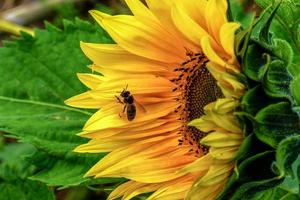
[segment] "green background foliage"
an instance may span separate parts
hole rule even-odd
[[[31,145],[27,144],[10,144],[3,146],[0,150],[0,190],[1,192],[0,199],[3,200],[21,199],[28,200],[26,199],[39,200],[41,196],[45,200],[54,200],[54,195],[52,189],[47,187],[45,184],[35,181],[27,179],[27,177],[32,175],[36,168],[26,161],[25,156],[34,152],[35,148]]]
[[[15,154],[26,154],[26,158],[20,158],[15,167],[21,168],[25,162],[31,172],[14,179],[15,186],[4,177],[2,182],[0,199],[3,200],[2,192],[6,196],[23,194],[13,193],[16,186],[20,190],[26,191],[29,187],[37,193],[36,187],[41,186],[41,192],[48,193],[48,199],[53,199],[52,193],[43,183],[52,186],[67,187],[71,186],[114,183],[121,180],[107,178],[97,179],[83,178],[84,174],[98,161],[102,158],[105,154],[80,154],[73,152],[74,148],[80,144],[84,143],[88,140],[76,136],[92,113],[88,111],[72,108],[63,104],[65,100],[86,90],[77,78],[76,73],[88,71],[86,66],[91,63],[80,50],[79,41],[108,43],[112,42],[103,30],[89,23],[77,20],[73,22],[64,21],[64,28],[61,30],[47,23],[45,30],[36,30],[35,37],[25,34],[13,42],[6,42],[4,47],[0,48],[0,72],[1,76],[0,97],[0,131],[8,133],[24,144],[7,145],[1,152],[0,160],[4,159],[4,164],[0,164],[3,170],[7,168],[8,148]],[[31,199],[32,194],[28,193],[25,199]],[[3,171],[2,175],[11,174]]]

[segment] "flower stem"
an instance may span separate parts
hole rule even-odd
[[[26,27],[10,22],[6,20],[0,19],[0,31],[7,32],[12,34],[17,35],[19,36],[21,32],[22,31],[27,33],[33,36],[34,36],[34,31],[30,28]]]

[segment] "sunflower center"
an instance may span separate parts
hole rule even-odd
[[[193,120],[199,118],[204,115],[204,107],[208,104],[215,101],[219,98],[223,96],[221,89],[217,85],[216,81],[214,78],[205,66],[208,61],[206,57],[201,53],[197,53],[187,52],[188,60],[182,63],[180,67],[174,70],[179,72],[177,79],[170,80],[177,83],[178,87],[173,90],[181,90],[182,95],[180,99],[180,105],[175,111],[176,113],[180,113],[180,119],[183,123],[180,132],[183,138],[179,140],[179,145],[189,145],[191,148],[190,152],[195,154],[198,157],[208,153],[208,147],[202,145],[198,142],[209,133],[203,132],[194,127],[187,126],[188,122]]]

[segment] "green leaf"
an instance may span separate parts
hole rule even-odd
[[[297,0],[255,0],[261,7],[265,9],[271,5],[274,9],[276,3],[281,3],[276,13],[270,29],[276,38],[284,39],[283,40],[287,41],[293,50],[294,54],[293,64],[289,65],[289,70],[294,77],[300,73],[300,68],[298,67],[300,62],[300,22],[299,18],[300,12],[300,2]]]
[[[259,111],[263,108],[269,105],[270,104],[275,103],[279,100],[277,100],[266,95],[264,91],[260,85],[257,86],[247,91],[242,98],[241,105],[243,111],[254,116],[256,115],[258,111]]]
[[[17,41],[6,43],[4,47],[0,48],[0,74],[2,74],[0,88],[0,130],[15,135],[20,141],[31,143],[38,149],[37,153],[27,159],[37,166],[39,172],[31,178],[42,181],[52,185],[66,186],[95,183],[91,179],[83,177],[87,170],[103,157],[103,154],[81,154],[73,152],[74,147],[86,142],[86,140],[76,136],[92,113],[83,110],[71,108],[63,104],[65,100],[86,90],[86,88],[77,80],[76,73],[88,71],[86,65],[91,63],[82,53],[79,46],[80,41],[105,43],[112,42],[103,30],[83,21],[77,20],[74,22],[65,21],[63,31],[47,23],[46,30],[37,30],[34,38],[28,35],[24,34]],[[110,181],[108,179],[103,179],[104,184]],[[97,183],[102,183],[102,179],[97,179]]]
[[[267,54],[265,49],[260,46],[257,43],[253,43],[248,45],[246,53],[244,58],[243,59],[243,72],[250,78],[255,81],[261,81],[265,74],[268,68],[271,59],[269,54]]]
[[[299,118],[300,116],[300,106],[296,106],[298,107],[293,107],[293,111],[297,113]]]
[[[37,152],[26,160],[29,161],[36,166],[41,170],[29,178],[32,180],[37,180],[46,183],[51,186],[62,186],[59,188],[63,188],[71,186],[84,185],[104,184],[109,183],[115,183],[124,181],[124,179],[118,178],[103,178],[99,179],[87,178],[83,178],[84,173],[88,171],[95,163],[95,158],[97,161],[101,159],[103,155],[98,157],[84,156],[77,155],[76,157],[72,154],[68,154],[64,156],[64,159],[42,152]]]
[[[281,60],[283,61],[287,69],[292,62],[294,57],[294,53],[292,49],[290,44],[286,41],[281,39],[276,39],[275,37],[274,41],[273,39],[274,45],[272,53],[276,56]]]
[[[300,106],[300,75],[298,75],[298,76],[294,78],[291,84],[290,89],[291,87],[291,92],[294,99],[294,103],[299,106]]]
[[[237,159],[237,161],[238,165],[242,164],[244,161],[263,152],[268,152],[272,150],[269,146],[263,143],[259,140],[258,140],[256,136],[252,133],[253,134],[250,134],[246,137],[241,145],[236,159]],[[244,167],[246,166],[245,164]]]
[[[231,199],[253,199],[253,195],[258,192],[266,190],[275,186],[281,183],[282,179],[278,177],[271,169],[271,165],[274,159],[274,151],[266,151],[249,157],[239,164],[238,169],[238,174],[239,178],[235,184],[239,187],[236,189]]]
[[[251,32],[251,39],[248,45],[242,61],[243,72],[250,78],[255,81],[261,82],[264,77],[272,61],[278,59],[284,62],[285,69],[287,74],[287,69],[292,62],[293,58],[293,53],[292,49],[289,44],[285,41],[280,39],[272,39],[269,29],[275,13],[278,8],[280,4],[277,4],[270,14],[267,12],[272,8],[268,7],[261,16],[255,23]]]
[[[244,30],[242,30],[236,33],[235,38],[235,47],[234,45],[235,54],[239,60],[239,61],[243,62],[243,59],[247,51],[250,38],[252,29],[252,27],[251,25],[248,29]],[[242,66],[243,68],[243,65]]]
[[[30,165],[31,164],[25,161],[25,156],[27,156],[35,152],[35,148],[31,145],[27,144],[6,144],[0,151],[0,179],[7,181],[13,181],[20,178],[24,179],[28,176],[32,174],[34,170],[34,167]]]
[[[262,191],[268,190],[268,189],[280,184],[283,180],[274,173],[271,168],[272,163],[275,158],[274,151],[264,151],[262,148],[263,152],[252,155],[251,151],[256,151],[258,150],[253,148],[258,146],[261,142],[255,140],[254,136],[248,136],[248,146],[250,142],[251,149],[247,149],[248,155],[241,160],[243,161],[238,161],[238,165],[230,179],[224,191],[218,198],[218,200],[237,199],[254,199],[255,195]]]
[[[0,132],[0,151],[3,147],[4,149],[4,142],[5,142],[3,134]]]
[[[298,177],[297,179],[299,184],[300,180],[299,182],[300,179],[300,167],[298,167],[297,171]],[[298,191],[297,197],[298,195],[298,198],[300,198],[300,194]],[[299,192],[300,190],[300,185],[297,186],[299,187],[298,190]]]
[[[21,180],[11,183],[1,183],[0,181],[0,189],[1,193],[0,200],[16,200],[14,199],[23,200],[41,200],[41,196],[43,200],[53,200],[55,199],[54,195],[50,189],[47,186],[37,182],[33,181],[25,180],[26,181]]]
[[[26,180],[27,176],[29,176],[34,172],[35,168],[26,161],[25,158],[28,154],[32,154],[36,149],[32,145],[26,144],[6,144],[0,152],[0,192],[1,190],[0,200],[11,200],[15,199],[30,200],[40,200],[42,196],[43,200],[54,200],[54,196],[53,191],[44,184],[37,181]]]
[[[243,142],[240,148],[237,158],[237,166],[229,180],[224,190],[218,198],[218,200],[236,199],[259,200],[273,200],[282,199],[289,200],[288,197],[292,199],[299,199],[299,186],[300,168],[299,143],[299,136],[293,136],[284,140],[278,145],[278,149],[276,152],[276,160],[274,156],[274,151],[270,150],[270,147],[266,146],[251,133]],[[288,174],[287,171],[291,171]]]
[[[293,171],[293,164],[297,159],[299,155],[300,149],[300,133],[299,131],[298,135],[292,136],[285,139],[279,143],[276,154],[276,165],[281,174],[285,174],[289,175],[293,177],[298,177],[294,169]],[[296,164],[300,165],[300,158]],[[295,167],[298,168],[298,166]]]
[[[280,188],[280,186],[278,186],[273,188],[257,193],[255,196],[257,200],[278,200],[276,199],[280,200],[284,199],[287,194],[288,196],[288,192]]]
[[[251,79],[255,81],[260,81],[263,77],[267,69],[270,62],[271,58],[269,54],[271,37],[268,32],[271,21],[273,17],[275,10],[269,15],[266,10],[257,20],[253,20],[252,24],[248,29],[240,31],[236,36],[235,43],[235,51],[238,58],[242,64],[242,71]]]
[[[284,62],[280,60],[276,60],[271,62],[268,69],[263,81],[263,87],[266,93],[270,96],[280,98],[286,98],[292,101],[291,99],[290,86],[292,78],[290,75]]]
[[[292,103],[291,91],[290,84],[291,86],[292,77],[288,70],[289,66],[291,65],[293,60],[294,54],[290,46],[286,41],[279,39],[274,39],[273,42],[274,42],[274,46],[272,46],[272,54],[277,57],[275,57],[268,66],[268,68],[264,77],[263,82],[263,87],[266,93],[270,96],[280,98],[285,98],[291,101]]]
[[[269,30],[270,30],[271,24],[274,18],[276,12],[280,5],[280,2],[278,2],[273,4],[273,7],[269,6],[265,8],[265,9],[261,15],[256,22],[253,29],[252,38],[256,41],[262,46],[266,49],[270,49],[270,48],[272,44],[272,35]]]
[[[300,84],[296,77],[300,74],[299,62],[300,64],[299,51],[295,38],[295,34],[291,34],[291,31],[295,32],[299,25],[300,20],[296,21],[297,27],[292,30],[284,26],[293,25],[295,19],[291,19],[283,25],[278,16],[283,8],[287,10],[294,6],[295,1],[281,0],[283,1],[261,0],[256,0],[262,3],[265,10],[262,15],[256,23],[250,37],[247,50],[242,58],[243,71],[249,79],[251,89],[243,97],[241,102],[242,110],[239,114],[248,119],[246,135],[254,132],[256,137],[262,142],[277,150],[276,153],[276,159],[271,160],[274,177],[264,180],[253,181],[253,180],[246,181],[242,184],[236,184],[243,182],[243,176],[237,173],[232,176],[230,188],[236,187],[238,189],[227,189],[227,199],[248,199],[258,200],[262,199],[267,200],[282,199],[300,199],[299,192],[299,166],[300,158],[297,159],[299,152],[298,146],[296,140],[292,140],[293,137],[297,137],[300,133],[300,125],[299,121],[300,113],[300,108],[298,102]],[[250,149],[255,147],[250,141],[248,150],[244,150],[246,155],[249,155]],[[238,170],[244,162],[238,161]],[[300,16],[300,11],[299,13],[293,16]],[[288,4],[293,4],[287,9]],[[249,120],[253,123],[249,125]]]
[[[285,196],[280,199],[281,200],[299,200],[300,199],[299,195],[291,194],[286,194]]]
[[[280,6],[277,11],[275,15],[276,22],[281,26],[279,30],[285,31],[288,33],[284,35],[286,40],[292,39],[293,42],[295,47],[298,47],[298,50],[300,50],[299,47],[300,41],[295,37],[297,33],[297,29],[299,25],[300,3],[298,0],[256,0],[257,4],[263,8],[267,8],[272,4],[274,8],[276,3],[280,2]],[[273,29],[275,34],[280,33],[280,31],[275,31],[279,29]]]
[[[242,60],[243,72],[251,79],[255,81],[261,82],[263,81],[264,88],[269,95],[275,97],[283,97],[291,99],[290,94],[290,82],[292,78],[288,71],[289,67],[292,63],[294,55],[293,51],[289,43],[284,40],[278,39],[272,39],[269,32],[269,28],[272,21],[274,15],[280,4],[276,4],[278,5],[272,10],[271,14],[268,14],[269,6],[268,8],[255,24],[247,50]]]
[[[249,134],[243,141],[240,147],[236,157],[237,162],[237,166],[233,174],[230,178],[223,192],[223,195],[227,193],[231,193],[232,188],[237,181],[239,182],[243,181],[240,176],[240,171],[244,170],[246,165],[244,165],[244,161],[262,152],[270,151],[270,147],[265,145],[265,144],[258,140],[254,134]],[[240,166],[243,165],[243,167]]]
[[[282,184],[277,187],[279,187],[283,189],[288,193],[295,194],[299,194],[299,182],[298,178],[293,178],[290,176],[286,176]]]
[[[293,112],[289,103],[283,102],[280,103],[272,104],[259,111],[255,117],[256,122],[254,125],[254,132],[259,139],[265,143],[275,148],[276,148],[279,142],[289,136],[294,135],[300,133],[300,127],[299,118],[296,113]]]
[[[272,178],[274,179],[266,180],[262,181],[250,182],[244,184],[240,187],[238,189],[234,194],[231,199],[232,200],[245,200],[243,199],[251,200],[255,200],[266,199],[269,197],[262,197],[264,196],[267,189],[274,187],[281,183],[283,181],[279,178]]]
[[[243,176],[247,179],[252,179],[256,180],[272,178],[275,174],[271,171],[267,171],[267,173],[262,173],[262,171],[259,172],[253,169],[259,168],[262,169],[269,169],[270,165],[269,165],[274,159],[274,152],[270,150],[264,152],[258,153],[254,155],[246,157],[239,165],[239,176]],[[258,174],[261,173],[263,174]]]

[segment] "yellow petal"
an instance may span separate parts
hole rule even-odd
[[[140,19],[147,19],[146,23],[151,23],[153,26],[153,23],[159,23],[157,19],[151,11],[139,0],[125,0],[126,3],[129,8],[134,15]]]
[[[164,25],[168,26],[172,25],[171,14],[170,15],[172,6],[173,5],[175,0],[146,0],[148,6],[152,13],[154,13],[159,19],[162,23]]]
[[[129,200],[138,195],[144,193],[146,193],[154,191],[160,188],[161,186],[161,184],[153,184],[141,183],[133,181],[129,181],[119,186],[112,192],[110,194],[108,198],[108,200],[116,199],[122,196],[123,196],[122,200]]]
[[[236,117],[231,114],[227,114],[223,115],[215,113],[214,112],[210,110],[207,110],[205,111],[207,115],[210,119],[210,120],[214,122],[217,126],[229,131],[236,133],[241,133],[242,131],[238,122],[236,118]]]
[[[177,46],[182,46],[187,47],[185,41],[181,40],[181,38],[177,36],[178,34],[174,31],[167,29],[165,25],[160,22],[162,21],[158,20],[162,18],[161,17],[160,15],[158,19],[144,4],[139,1],[141,0],[125,0],[128,6],[134,15],[138,20],[142,22],[148,26],[150,26],[157,30],[166,30],[166,34],[168,34],[168,38],[172,38],[173,42],[177,44]],[[158,3],[161,4],[161,2]]]
[[[188,16],[195,22],[205,30],[207,30],[205,17],[207,2],[206,0],[199,0],[195,1],[193,0],[189,0],[181,1],[183,0],[174,1],[176,2],[174,3],[179,7],[181,7]]]
[[[138,139],[132,140],[110,140],[112,139],[106,140],[97,140],[93,139],[95,140],[91,140],[87,143],[79,146],[74,149],[75,152],[84,153],[95,153],[110,152],[117,148],[121,148],[125,146],[127,146],[134,143],[138,141]]]
[[[165,28],[164,24],[162,24],[158,17],[156,16],[139,0],[125,0],[128,6],[134,15],[138,20],[142,22],[148,26],[150,26],[155,29],[158,30],[163,30],[167,34],[169,38],[172,38],[173,42],[177,44],[179,46],[185,46],[183,41],[178,37],[177,36],[172,34],[172,31],[168,30],[170,29]]]
[[[99,101],[99,100],[93,98],[90,94],[90,92],[86,92],[75,96],[68,99],[64,102],[65,104],[73,107],[84,108],[99,109],[101,107]]]
[[[175,102],[174,98],[181,94],[178,92],[171,92],[175,85],[167,79],[160,77],[148,75],[140,75],[136,76],[128,74],[128,76],[121,76],[116,78],[114,77],[108,81],[104,82],[96,89],[90,91],[91,96],[96,99],[105,99],[110,98],[112,102],[117,102],[115,95],[119,96],[122,90],[127,86],[128,92],[129,90],[136,100],[140,103],[143,102],[158,103],[164,101],[159,99],[169,99],[169,102]],[[152,97],[148,95],[152,95]]]
[[[89,176],[94,174],[98,177],[109,176],[123,176],[130,179],[137,181],[151,183],[161,182],[171,180],[178,177],[183,175],[173,173],[175,171],[188,163],[189,163],[196,159],[192,156],[184,156],[188,151],[188,149],[177,148],[174,146],[172,151],[170,151],[171,146],[169,146],[170,144],[174,145],[174,142],[176,145],[176,137],[173,139],[166,137],[158,137],[152,138],[153,142],[147,144],[141,145],[131,145],[119,151],[114,154],[111,153],[104,158],[98,163],[89,171]],[[140,153],[132,153],[131,151],[138,152]],[[121,155],[123,159],[118,159]],[[153,139],[157,139],[155,142]],[[140,148],[143,148],[142,152]]]
[[[186,194],[186,199],[189,200],[215,200],[215,198],[219,193],[219,192],[223,187],[224,183],[219,183],[221,184],[217,184],[209,186],[198,186],[200,187],[192,186],[190,189],[187,195]]]
[[[146,75],[159,77],[161,78],[165,78],[169,80],[174,77],[174,65],[170,65],[168,69],[164,67],[161,67],[152,63],[151,68],[148,69],[144,68],[146,70],[142,71],[135,70],[131,67],[127,68],[127,69],[119,67],[119,69],[115,68],[110,68],[102,66],[97,65],[95,64],[88,66],[93,72],[98,72],[107,78],[107,81],[110,81],[114,79],[131,79],[134,77],[142,76]]]
[[[193,182],[191,181],[180,181],[180,179],[177,183],[173,183],[173,184],[167,187],[163,187],[154,192],[148,199],[149,200],[160,200],[158,199],[165,200],[180,200],[184,199],[186,192],[191,187]]]
[[[171,11],[174,0],[146,0],[148,6],[151,11],[160,21],[163,26],[165,26],[167,30],[171,30],[172,33],[178,34],[172,20],[171,15]]]
[[[209,154],[206,155],[198,159],[192,163],[186,166],[180,170],[178,171],[181,173],[194,172],[201,171],[205,171],[209,169],[209,168],[212,164],[213,163],[212,158]]]
[[[218,85],[221,89],[225,97],[230,98],[235,97],[233,98],[238,98],[244,93],[245,87],[237,78],[237,77],[228,73],[229,72],[224,73],[223,70],[221,70],[219,65],[215,63],[211,62],[208,62],[206,66],[209,71],[217,81]]]
[[[79,73],[77,75],[80,81],[84,84],[91,89],[96,89],[102,82],[106,80],[106,78],[102,76],[98,75],[91,74]]]
[[[155,93],[164,92],[158,90],[161,88],[169,89],[163,91],[167,91],[170,93],[171,91],[176,85],[167,79],[165,78],[149,74],[141,74],[137,75],[128,73],[126,77],[125,73],[123,77],[123,75],[119,75],[116,77],[111,77],[109,81],[103,82],[103,84],[96,89],[100,91],[102,90],[111,89],[113,94],[114,93],[118,92],[116,91],[122,91],[128,84],[128,90],[132,93],[137,93],[136,91],[142,90],[144,89],[146,91],[152,89],[157,89],[157,91],[152,91]]]
[[[242,141],[241,141],[233,147],[222,148],[218,148],[210,147],[209,153],[214,159],[232,161],[236,156],[240,145]]]
[[[235,34],[236,30],[241,26],[239,24],[232,22],[228,22],[230,23],[226,23],[221,27],[220,34],[220,38],[222,46],[228,55],[231,56],[230,59],[229,63],[234,64],[236,61],[234,49],[235,39]]]
[[[192,42],[196,45],[199,45],[201,40],[204,36],[209,37],[205,30],[189,17],[185,12],[182,7],[175,5],[172,10],[172,17],[173,21],[177,28],[181,32]]]
[[[201,140],[201,144],[206,145],[212,147],[227,147],[240,145],[243,138],[244,137],[240,134],[233,134],[225,132],[220,132],[216,131],[214,132],[209,134]]]
[[[238,103],[235,99],[231,98],[221,98],[216,101],[215,101],[213,109],[216,112],[222,114],[224,114],[234,111],[234,110],[238,105]]]
[[[227,6],[228,8],[227,1],[225,0],[209,0],[206,9],[206,18],[207,26],[210,31],[210,32],[214,37],[215,40],[219,42],[219,35],[220,29],[223,24],[227,22]]]
[[[158,18],[162,25],[172,36],[173,34],[175,38],[179,38],[179,40],[181,40],[182,45],[187,48],[194,51],[198,51],[199,49],[199,44],[195,45],[188,40],[184,38],[181,32],[175,26],[171,16],[171,11],[174,4],[178,0],[146,0],[148,6],[152,13]]]
[[[200,180],[196,182],[195,186],[197,187],[208,186],[216,184],[223,181],[229,177],[234,166],[232,163],[228,163],[230,164],[213,165],[209,170],[206,175],[203,176]]]
[[[213,62],[223,67],[227,66],[226,65],[226,62],[221,58],[219,54],[218,55],[214,49],[213,50],[211,43],[213,42],[208,38],[210,37],[203,37],[201,40],[201,45],[203,52],[207,57],[210,61],[211,62]]]
[[[117,164],[124,159],[126,159],[129,157],[136,156],[136,154],[138,154],[143,150],[147,149],[156,142],[163,139],[160,137],[155,137],[157,138],[153,138],[143,141],[142,145],[131,145],[130,147],[126,148],[119,148],[111,152],[106,156],[103,158],[87,172],[86,176],[93,176],[98,174],[102,172],[106,169],[108,169],[112,166],[113,166]],[[163,147],[154,149],[152,150],[159,150]]]
[[[83,137],[99,139],[105,138],[109,138],[113,136],[117,135],[121,133],[127,133],[128,131],[137,132],[144,132],[150,129],[154,129],[163,125],[169,122],[171,120],[164,120],[166,119],[162,120],[148,121],[146,122],[137,124],[137,126],[130,126],[118,128],[112,128],[94,131],[83,131],[82,133],[78,134]]]
[[[195,119],[188,123],[190,124],[187,125],[192,126],[193,126],[200,130],[204,132],[209,132],[219,129],[217,125],[206,116],[205,115],[200,118]]]
[[[117,43],[123,48],[128,51],[134,54],[151,59],[160,61],[168,63],[181,62],[185,57],[185,52],[184,48],[176,43],[176,39],[171,37],[162,29],[158,29],[155,27],[148,26],[144,24],[133,16],[122,15],[114,16],[108,16],[108,15],[98,11],[90,11],[92,15],[96,20],[110,35],[114,40]],[[160,38],[164,38],[163,40]]]
[[[139,138],[140,139],[163,134],[175,132],[178,133],[181,126],[182,125],[178,122],[179,123],[174,122],[176,123],[168,123],[163,125],[159,127],[156,127],[154,128],[141,131],[136,131],[128,130],[124,132],[121,132],[109,138],[112,140],[116,140],[120,139],[127,140]]]
[[[245,93],[243,91],[245,90],[245,86],[237,79],[237,77],[230,74],[223,74],[221,77],[221,78],[224,83],[228,83],[232,88],[232,89],[235,93],[236,94],[241,95],[241,93]]]
[[[81,48],[87,57],[93,61],[96,65],[104,67],[110,69],[115,70],[119,70],[131,72],[146,72],[144,73],[159,71],[165,71],[167,68],[163,63],[142,57],[133,54],[123,49],[119,46],[115,44],[98,44],[86,43],[80,42]],[[102,73],[102,70],[99,72]]]

